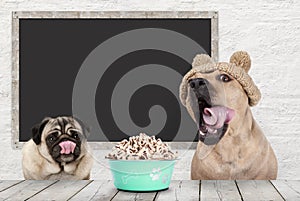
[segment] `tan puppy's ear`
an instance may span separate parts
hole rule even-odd
[[[251,66],[251,60],[249,54],[245,51],[238,51],[236,52],[232,55],[230,59],[230,63],[234,63],[236,66],[240,66],[241,67],[248,73],[249,70]]]
[[[205,54],[198,54],[194,57],[192,65],[193,68],[199,66],[206,64],[213,63],[213,61],[209,55]]]

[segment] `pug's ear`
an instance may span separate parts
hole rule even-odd
[[[198,66],[200,66],[206,64],[214,63],[210,56],[206,54],[199,54],[195,56],[193,60],[192,67],[194,68]]]
[[[78,118],[73,116],[74,119],[78,122],[82,129],[83,133],[86,138],[89,136],[90,131],[90,127],[87,126],[86,123],[85,123],[81,120]]]
[[[232,55],[230,59],[230,63],[234,63],[236,66],[240,66],[241,67],[248,73],[249,70],[251,66],[251,60],[249,54],[245,51],[238,51],[236,52]]]
[[[46,117],[41,123],[37,124],[33,127],[32,128],[32,138],[36,145],[39,145],[41,142],[42,133],[44,128],[51,118],[47,117]]]

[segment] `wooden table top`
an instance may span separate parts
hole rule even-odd
[[[113,181],[103,180],[90,180],[68,181],[35,181],[31,180],[13,181],[0,181],[0,200],[35,200],[39,201],[44,200],[69,200],[73,201],[98,200],[111,200],[115,201],[134,200],[154,200],[158,201],[165,200],[169,201],[176,200],[182,200],[186,201],[191,200],[242,200],[246,201],[263,200],[289,200],[293,201],[300,200],[300,181],[290,180],[278,180],[274,181],[260,180],[237,181],[229,180],[204,180],[200,181],[190,180],[172,180],[168,190],[157,192],[143,193],[139,193],[119,191],[113,186]]]

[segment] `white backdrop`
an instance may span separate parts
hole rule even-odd
[[[245,50],[249,52],[252,59],[252,67],[250,73],[255,82],[261,90],[263,96],[261,102],[253,108],[254,115],[275,150],[279,164],[278,179],[300,179],[299,165],[300,161],[300,137],[300,89],[300,1],[290,0],[238,1],[229,0],[224,3],[217,0],[157,0],[153,1],[139,0],[83,0],[79,1],[73,0],[69,1],[65,0],[0,0],[0,128],[1,132],[0,137],[1,144],[0,149],[0,179],[22,179],[21,160],[21,150],[12,150],[11,145],[11,31],[11,11],[18,11],[178,11],[219,11],[219,55],[220,61],[227,61],[233,52],[237,50]],[[176,166],[173,179],[189,179],[190,163],[193,150],[186,152]],[[92,173],[92,179],[108,178],[108,170],[101,163],[96,163]],[[99,150],[94,153],[97,158],[103,158],[106,151]]]

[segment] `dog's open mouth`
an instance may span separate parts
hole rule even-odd
[[[220,105],[213,106],[211,105],[210,100],[206,100],[202,97],[198,97],[199,113],[200,113],[199,118],[199,140],[203,142],[203,143],[207,145],[211,145],[215,144],[219,142],[226,132],[228,128],[228,124],[232,119],[234,115],[234,110],[224,106],[218,106]]]

